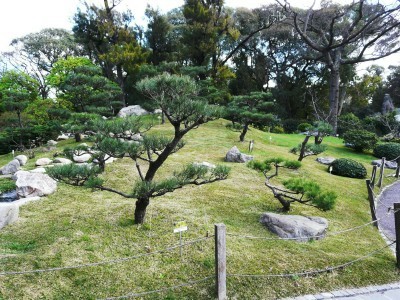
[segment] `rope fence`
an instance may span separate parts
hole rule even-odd
[[[210,276],[197,280],[191,281],[168,287],[164,287],[156,290],[146,291],[147,292],[133,293],[134,292],[121,296],[104,298],[102,299],[97,299],[100,300],[109,300],[126,299],[145,296],[148,295],[156,293],[160,293],[168,291],[179,288],[190,286],[204,282],[208,281],[215,278],[215,275],[210,275]]]
[[[19,275],[41,273],[77,269],[89,267],[101,266],[102,265],[120,263],[144,257],[151,256],[156,254],[160,254],[171,251],[175,249],[201,242],[210,239],[215,236],[211,235],[210,236],[194,240],[174,246],[168,247],[164,249],[151,252],[147,253],[144,253],[132,256],[115,259],[97,262],[91,263],[81,264],[72,266],[58,267],[43,269],[39,269],[18,271],[0,272],[0,276]]]
[[[332,272],[336,270],[342,270],[345,268],[358,262],[369,258],[376,254],[381,252],[395,243],[395,241],[390,244],[383,247],[375,250],[363,256],[348,262],[338,265],[322,269],[307,271],[293,273],[281,274],[227,274],[228,277],[250,277],[257,278],[255,277],[264,278],[269,278],[278,277],[291,278],[297,276],[314,276],[323,273],[328,273]]]

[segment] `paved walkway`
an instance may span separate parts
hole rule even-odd
[[[311,300],[324,299],[347,300],[400,300],[400,282],[396,283],[376,286],[371,286],[353,289],[347,289],[329,292],[313,295],[308,295],[292,298],[286,298],[286,300]],[[388,241],[395,240],[394,217],[393,211],[389,211],[389,208],[393,208],[393,203],[397,202],[400,203],[400,181],[398,181],[393,184],[385,188],[379,196],[377,203],[376,214],[378,220],[379,218],[378,227]]]
[[[378,225],[379,229],[383,232],[386,237],[391,240],[395,240],[394,215],[393,211],[389,211],[389,209],[393,208],[393,203],[400,202],[400,181],[396,181],[395,183],[385,188],[378,198],[376,212],[377,219],[379,219]]]

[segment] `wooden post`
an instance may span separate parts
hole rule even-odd
[[[385,157],[383,157],[381,161],[380,172],[379,180],[377,185],[380,189],[382,186],[383,178],[384,174],[385,162]]]
[[[376,174],[377,170],[377,166],[375,165],[374,165],[372,170],[371,179],[371,183],[370,185],[372,189],[374,188],[375,184]]]
[[[373,191],[371,186],[371,182],[368,178],[366,181],[366,183],[368,192],[368,196],[370,207],[371,214],[372,220],[373,221],[375,221],[377,220],[375,212],[375,201]],[[378,228],[378,223],[376,222],[372,224]]]
[[[400,268],[400,203],[394,203],[394,211],[395,225],[396,243],[396,255],[397,267]]]
[[[226,289],[226,228],[225,224],[221,223],[219,224],[215,224],[215,258],[216,276],[216,280],[217,300],[227,300]]]
[[[396,160],[397,166],[395,176],[397,178],[399,178],[400,168],[400,158],[399,156]]]

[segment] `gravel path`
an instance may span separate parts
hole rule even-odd
[[[393,184],[385,188],[378,198],[376,212],[376,217],[381,220],[378,223],[380,230],[383,231],[386,236],[390,239],[395,240],[395,234],[394,215],[393,211],[388,212],[388,207],[393,208],[393,203],[400,203],[400,181],[398,181]]]

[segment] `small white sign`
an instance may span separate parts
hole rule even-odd
[[[176,223],[176,227],[174,229],[174,233],[183,232],[183,231],[187,231],[188,228],[187,225],[185,221],[181,221]]]

